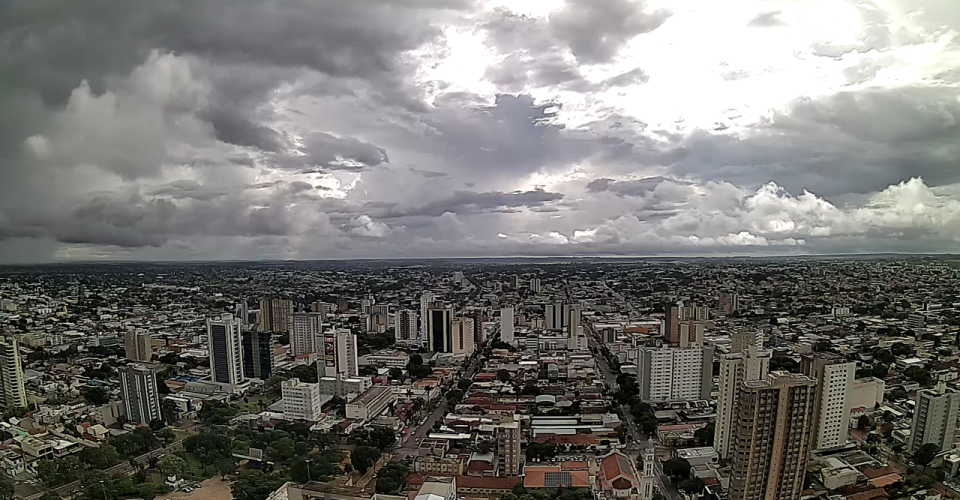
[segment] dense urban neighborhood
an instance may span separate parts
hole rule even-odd
[[[960,258],[888,256],[821,258],[620,259],[616,258],[219,263],[124,263],[0,268],[0,499],[291,500],[696,500],[862,500],[885,499],[936,500],[960,496]]]

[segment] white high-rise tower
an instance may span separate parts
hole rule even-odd
[[[243,369],[241,347],[242,342],[239,325],[231,314],[223,314],[218,318],[207,318],[208,345],[211,373],[211,380],[215,382],[233,385],[240,384],[243,380]]]
[[[322,313],[304,312],[293,313],[293,317],[290,338],[291,353],[295,356],[312,353],[317,353],[321,350],[323,319],[324,315]]]
[[[514,310],[512,306],[508,306],[501,309],[500,315],[501,341],[510,344],[514,343],[514,321],[515,323],[514,314]]]
[[[740,331],[733,334],[731,352],[721,356],[717,416],[715,427],[714,446],[722,460],[728,458],[733,446],[733,440],[732,436],[735,429],[736,409],[739,390],[744,382],[752,380],[764,380],[768,373],[770,357],[770,352],[760,351],[756,333],[751,331]]]
[[[17,408],[26,408],[28,404],[25,391],[23,374],[19,356],[18,343],[15,339],[8,337],[0,340],[0,407],[8,409]]]

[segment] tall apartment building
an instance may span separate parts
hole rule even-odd
[[[260,331],[256,328],[248,328],[243,330],[241,335],[243,362],[243,373],[245,378],[265,380],[269,378],[272,374],[274,357],[273,358],[272,333],[267,331]]]
[[[712,383],[713,347],[694,346],[685,348],[669,347],[639,347],[638,374],[641,400],[655,402],[690,400],[709,400]]]
[[[357,350],[357,336],[348,329],[324,332],[323,339],[323,354],[322,363],[318,363],[318,376],[333,377],[339,375],[344,378],[356,377],[359,373],[359,368]],[[321,367],[323,368],[323,373],[319,373]]]
[[[243,381],[243,367],[241,349],[242,344],[239,326],[231,314],[223,314],[218,318],[207,318],[207,325],[208,347],[212,381],[225,384],[236,385]]]
[[[124,335],[124,339],[125,357],[129,360],[141,362],[149,362],[152,356],[152,339],[150,333],[144,330],[128,330]]]
[[[546,329],[551,330],[562,330],[568,325],[567,321],[569,318],[569,312],[564,304],[558,302],[554,304],[547,304],[545,307],[545,317]],[[563,312],[567,312],[566,318]]]
[[[290,333],[293,313],[294,309],[292,301],[287,299],[273,298],[261,299],[260,306],[261,330],[279,333]]]
[[[417,321],[417,315],[415,311],[407,309],[399,309],[394,316],[394,326],[395,340],[399,342],[408,341],[416,341],[420,339]]]
[[[161,419],[161,406],[155,373],[144,365],[140,364],[129,364],[121,372],[121,395],[124,406],[127,421],[136,424],[149,423],[154,420]]]
[[[519,422],[504,422],[496,427],[498,470],[499,476],[518,476],[520,473],[522,456],[520,448],[520,429]]]
[[[719,296],[719,309],[726,314],[731,314],[739,310],[739,296],[737,293],[723,292]]]
[[[749,380],[742,384],[737,404],[733,438],[733,460],[729,500],[798,500],[803,487],[807,463],[813,446],[814,402],[816,395],[816,381],[803,375],[775,371],[764,380]]]
[[[319,383],[305,383],[295,378],[281,382],[281,389],[284,418],[292,420],[303,420],[315,422],[320,420],[322,416],[321,403],[321,396]]]
[[[514,310],[513,306],[508,306],[501,309],[500,314],[500,319],[501,341],[511,344],[514,342],[515,328],[515,323]]]
[[[370,308],[370,312],[366,317],[366,328],[367,332],[376,333],[384,333],[389,325],[389,304],[378,304],[373,306]]]
[[[474,336],[474,319],[465,317],[460,317],[453,320],[451,337],[452,345],[450,352],[456,357],[468,357],[475,351]]]
[[[819,353],[815,355],[803,355],[801,359],[801,373],[817,381],[816,397],[814,407],[814,435],[813,445],[815,449],[828,448],[844,445],[847,440],[851,407],[851,390],[855,377],[856,363],[833,353]]]
[[[0,407],[5,409],[20,408],[28,408],[28,403],[24,386],[24,379],[20,359],[18,341],[11,337],[6,337],[0,340]]]
[[[474,330],[474,344],[477,348],[485,342],[485,333],[483,328],[483,324],[486,318],[487,313],[487,309],[475,309],[471,311],[470,316],[473,320]]]
[[[452,333],[453,309],[440,302],[435,302],[430,305],[427,312],[428,340],[428,350],[440,353],[451,353],[453,348]]]
[[[361,301],[361,314],[367,315],[371,314],[374,305],[375,305],[376,301],[373,295],[367,294]]]
[[[935,389],[924,389],[917,391],[916,402],[908,447],[910,452],[914,452],[924,444],[934,443],[942,450],[950,449],[955,441],[956,430],[960,416],[960,393],[947,389],[945,382],[939,381]]]
[[[420,339],[426,341],[429,335],[428,330],[428,313],[430,305],[435,302],[436,298],[434,294],[430,292],[422,292],[420,299]]]
[[[541,280],[538,278],[532,278],[529,283],[529,288],[532,293],[537,294],[541,293]]]
[[[574,304],[570,305],[566,304],[563,306],[564,326],[569,336],[577,336],[581,322],[582,306],[578,304]]]
[[[303,354],[318,353],[321,347],[324,315],[321,313],[315,313],[299,312],[292,314],[291,328],[289,337],[291,354],[298,356]]]
[[[664,337],[666,342],[672,345],[680,345],[682,341],[681,336],[681,324],[687,324],[690,332],[695,332],[696,326],[709,319],[709,309],[705,306],[698,306],[694,305],[686,306],[682,303],[671,304],[666,307],[666,316],[663,323]],[[684,340],[692,341],[691,336]]]
[[[732,447],[732,434],[736,417],[737,399],[743,383],[750,380],[763,380],[767,377],[771,354],[761,350],[755,333],[751,331],[739,331],[732,334],[733,345],[730,353],[721,355],[720,360],[719,389],[717,405],[717,417],[715,425],[714,447],[721,459],[728,459]]]

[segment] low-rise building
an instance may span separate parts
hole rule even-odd
[[[379,386],[375,386],[366,390],[355,399],[346,405],[346,417],[349,419],[365,421],[372,419],[379,415],[386,407],[396,401],[392,391],[389,387]]]

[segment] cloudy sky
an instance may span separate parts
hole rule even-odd
[[[0,3],[0,263],[109,259],[248,259],[569,255],[733,254],[960,251],[960,2],[953,0],[295,0],[6,0]]]

